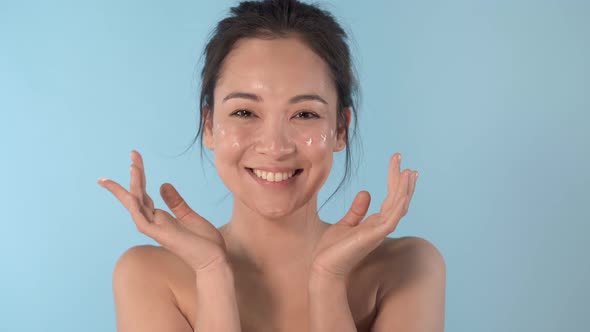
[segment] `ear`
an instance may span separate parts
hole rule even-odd
[[[202,136],[203,134],[203,145],[210,150],[214,150],[213,127],[212,119],[213,121],[213,115],[208,105],[203,107],[203,118],[204,120]]]
[[[351,118],[351,112],[350,107],[346,107],[343,111],[344,112],[344,116],[346,120],[346,127],[343,126],[339,124],[337,124],[338,128],[337,127],[336,143],[334,147],[334,152],[338,152],[344,149],[345,148],[347,143],[346,138],[346,130],[348,130],[350,124]]]

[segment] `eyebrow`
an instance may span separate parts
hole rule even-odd
[[[289,103],[292,104],[308,100],[317,101],[327,105],[327,101],[320,96],[316,94],[303,94],[301,95],[297,95],[289,99]],[[259,102],[263,101],[262,97],[255,94],[242,92],[232,92],[226,96],[223,100],[223,102],[233,98],[240,98],[247,99]]]

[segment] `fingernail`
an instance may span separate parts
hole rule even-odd
[[[399,161],[397,162],[401,162],[401,154],[398,154],[397,160]]]
[[[415,177],[417,179],[419,174],[416,170]]]

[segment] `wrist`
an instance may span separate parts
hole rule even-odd
[[[228,261],[225,257],[219,257],[206,265],[202,267],[197,268],[193,267],[193,271],[194,271],[196,276],[201,276],[213,274],[231,274],[232,272],[230,265]]]
[[[322,293],[329,293],[340,290],[346,289],[347,279],[342,277],[338,277],[336,276],[323,273],[311,273],[309,278],[308,289],[311,294]]]
[[[320,266],[313,266],[310,271],[309,280],[310,283],[346,283],[347,275],[340,275],[330,272],[324,268]]]
[[[210,296],[212,292],[216,294],[215,296],[223,296],[220,294],[233,294],[235,291],[235,281],[233,272],[229,265],[225,264],[215,264],[217,265],[208,266],[207,269],[199,271],[195,275],[197,291],[201,293],[204,296]]]
[[[236,295],[234,277],[230,264],[222,260],[213,262],[200,270],[196,273],[196,301],[197,305],[196,314],[197,320],[194,326],[194,331],[240,331],[240,318]]]

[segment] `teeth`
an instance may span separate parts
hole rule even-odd
[[[272,182],[279,182],[287,179],[291,177],[292,177],[295,172],[295,170],[288,172],[278,172],[276,173],[264,171],[263,170],[253,169],[253,171],[256,175],[258,177],[266,180]]]

